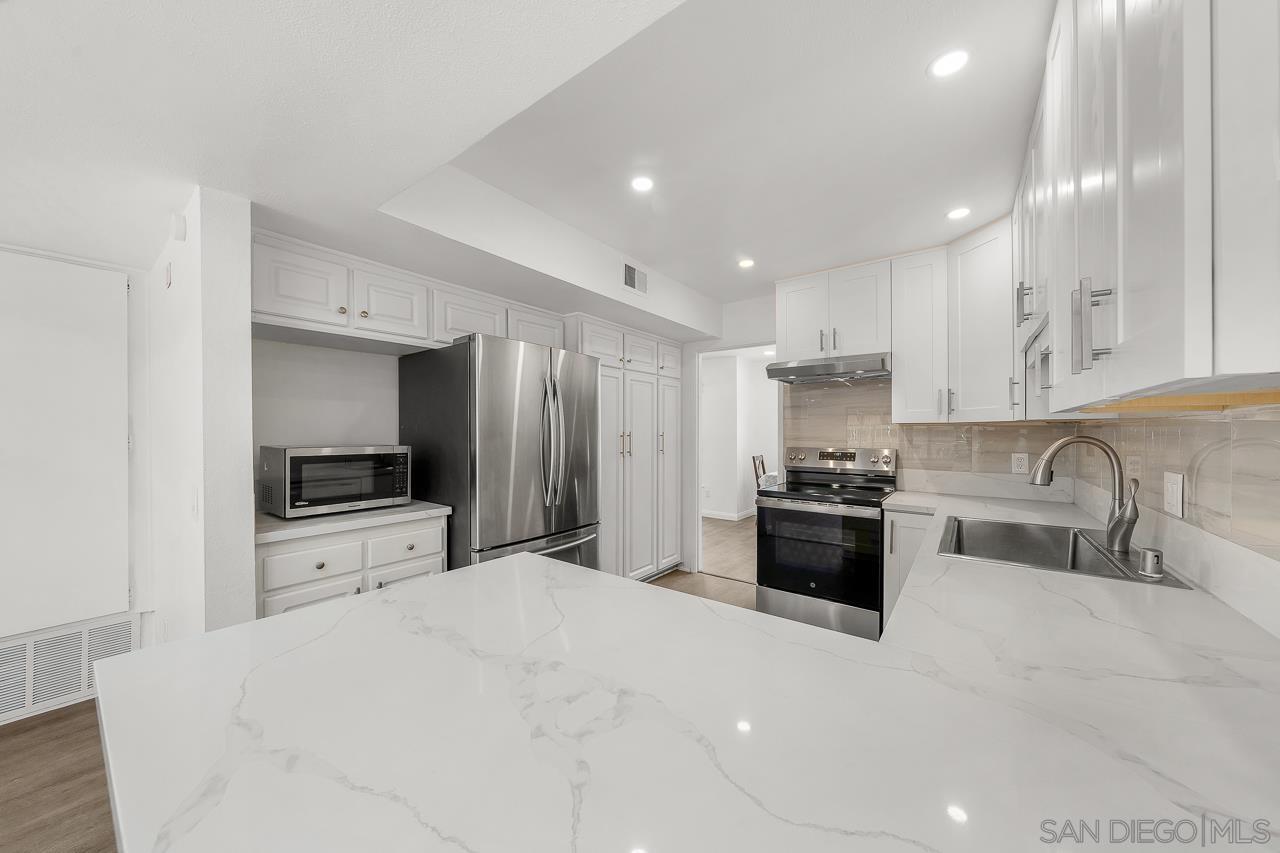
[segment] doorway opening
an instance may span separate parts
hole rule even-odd
[[[699,358],[698,427],[700,555],[699,570],[705,574],[755,586],[756,578],[755,498],[759,471],[770,473],[778,471],[780,396],[779,383],[766,377],[765,366],[776,359],[774,345],[764,344],[750,347],[702,354]]]

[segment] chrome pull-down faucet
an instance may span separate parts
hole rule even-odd
[[[1128,554],[1133,531],[1139,516],[1137,501],[1138,480],[1130,479],[1130,494],[1126,502],[1124,492],[1124,480],[1121,460],[1112,446],[1102,440],[1088,436],[1067,436],[1055,442],[1047,448],[1032,468],[1030,479],[1032,485],[1048,486],[1052,479],[1052,463],[1061,450],[1070,444],[1086,444],[1100,449],[1110,463],[1112,479],[1112,501],[1106,529],[1107,539],[1106,546],[1109,551],[1124,555]]]

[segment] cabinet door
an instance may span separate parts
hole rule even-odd
[[[1075,196],[1074,73],[1074,2],[1060,0],[1052,26],[1046,59],[1044,104],[1042,121],[1046,166],[1045,179],[1049,188],[1044,278],[1047,294],[1054,349],[1066,357],[1054,359],[1054,387],[1064,387],[1069,373],[1079,373],[1079,367],[1072,368],[1070,353],[1079,340],[1072,331],[1079,318],[1078,306],[1073,313],[1071,293],[1076,290]]]
[[[507,324],[509,337],[513,339],[555,348],[564,348],[564,321],[556,316],[511,307],[507,312]]]
[[[681,379],[681,368],[682,352],[680,347],[659,341],[658,348],[658,369],[661,376],[673,379]]]
[[[372,570],[368,572],[367,586],[369,590],[378,590],[411,578],[422,577],[440,573],[444,571],[444,555],[440,554],[435,556],[406,562],[384,568]]]
[[[948,370],[952,421],[973,422],[1011,420],[1017,379],[1011,375],[1012,331],[1012,264],[1010,222],[1004,219],[983,228],[953,243],[948,249]]]
[[[926,423],[947,421],[946,391],[948,378],[948,324],[947,251],[939,249],[892,260],[892,301],[898,308],[893,312],[891,401],[893,421],[897,423]]]
[[[649,373],[657,373],[658,363],[658,344],[655,339],[630,333],[624,333],[624,342],[625,369]]]
[[[681,561],[681,503],[680,499],[681,459],[680,423],[681,401],[681,383],[664,377],[659,379],[658,432],[658,516],[658,551],[660,568],[667,568]]]
[[[358,594],[362,591],[363,582],[360,576],[352,578],[312,584],[289,591],[267,595],[262,598],[263,616],[271,616],[332,600]]]
[[[452,292],[436,290],[434,294],[434,338],[448,344],[457,338],[474,333],[479,333],[505,337],[507,333],[506,307],[502,304]]]
[[[828,274],[824,272],[777,284],[776,292],[777,357],[783,361],[817,358],[829,354],[828,305]]]
[[[433,337],[430,317],[431,291],[426,285],[355,269],[353,278],[356,314],[353,320],[353,328],[425,339]]]
[[[891,264],[888,260],[833,271],[828,274],[828,284],[830,340],[829,352],[836,355],[850,355],[890,351],[891,340]]]
[[[622,367],[625,362],[623,332],[617,328],[589,321],[582,321],[579,348],[580,352],[600,359],[602,367],[612,364]]]
[[[254,311],[342,327],[348,326],[351,318],[349,308],[349,270],[344,266],[262,244],[255,244],[253,248],[252,307]]]
[[[600,504],[600,550],[601,571],[625,576],[622,548],[626,523],[624,493],[625,435],[623,373],[620,368],[601,365],[599,378]]]
[[[657,431],[658,381],[656,376],[627,371],[624,375],[626,431],[625,498],[626,523],[625,528],[625,574],[638,580],[656,572],[657,526],[656,522],[658,473],[657,452]]]
[[[932,521],[932,516],[907,513],[885,512],[885,534],[887,545],[884,558],[883,607],[883,621],[887,623],[923,541],[925,533]]]

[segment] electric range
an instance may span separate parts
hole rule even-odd
[[[757,491],[757,609],[775,615],[877,640],[883,628],[883,524],[881,503],[894,492],[896,477],[896,451],[891,449],[789,447],[786,452],[785,481]]]

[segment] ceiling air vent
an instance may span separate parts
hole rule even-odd
[[[629,264],[624,264],[624,286],[635,291],[643,293],[647,293],[647,274],[643,271]]]

